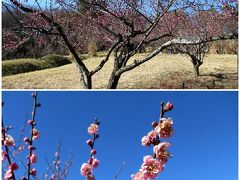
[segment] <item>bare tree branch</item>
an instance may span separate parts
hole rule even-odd
[[[160,46],[160,47],[144,58],[140,60],[136,60],[131,64],[126,66],[119,69],[117,73],[119,74],[123,74],[122,73],[133,69],[147,61],[151,59],[161,52],[165,49],[171,46],[178,45],[195,45],[210,42],[222,40],[232,39],[236,39],[237,37],[237,35],[235,34],[229,34],[231,35],[226,35],[218,37],[210,37],[209,39],[201,40],[192,41],[181,38],[177,38],[169,41]]]

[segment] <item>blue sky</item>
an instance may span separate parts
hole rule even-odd
[[[97,179],[102,180],[108,180],[113,179],[122,162],[125,161],[125,165],[118,179],[123,180],[130,179],[131,174],[137,172],[142,162],[142,156],[152,154],[152,147],[149,148],[141,146],[141,138],[151,130],[151,121],[159,119],[159,105],[161,100],[173,102],[175,106],[172,112],[167,113],[165,117],[173,117],[175,133],[169,141],[172,145],[169,151],[175,156],[169,160],[163,173],[159,174],[157,179],[166,180],[237,180],[238,146],[237,132],[238,130],[238,114],[237,92],[39,92],[39,100],[43,106],[37,111],[36,122],[41,135],[40,140],[36,143],[38,158],[39,161],[36,166],[39,176],[46,170],[47,166],[45,158],[51,159],[55,153],[56,146],[60,139],[62,140],[62,161],[66,160],[71,151],[75,154],[74,161],[67,179],[79,180],[84,179],[80,174],[79,170],[82,163],[88,159],[89,155],[89,148],[84,142],[90,137],[87,133],[87,128],[96,115],[101,122],[100,131],[100,138],[96,141],[97,157],[101,162],[99,168],[94,171]],[[20,130],[24,120],[26,120],[26,112],[31,112],[32,106],[32,98],[29,92],[3,92],[3,100],[5,103],[3,110],[3,116],[5,124],[10,124],[14,126],[10,133],[17,139]],[[22,175],[22,168],[17,171],[17,175]],[[22,159],[26,160],[24,154]]]

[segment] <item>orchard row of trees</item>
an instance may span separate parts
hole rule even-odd
[[[22,3],[16,0],[3,1],[4,8],[18,24],[17,33],[15,27],[10,25],[9,28],[3,29],[3,48],[5,52],[21,48],[24,43],[34,39],[34,47],[46,47],[50,46],[57,49],[63,53],[66,49],[70,52],[79,74],[80,82],[83,88],[92,89],[92,76],[103,68],[105,64],[109,59],[112,54],[114,58],[114,63],[107,87],[113,89],[117,88],[118,83],[123,73],[131,70],[151,59],[164,50],[168,48],[175,48],[179,52],[189,54],[197,76],[199,73],[199,66],[202,64],[204,55],[208,52],[208,47],[207,43],[220,40],[233,39],[238,39],[238,33],[237,27],[238,17],[238,0],[218,0],[214,1],[202,0],[149,0],[145,1],[139,0],[69,0],[46,1],[46,7],[36,1],[33,6],[27,3]],[[83,52],[87,49],[87,45],[92,42],[99,43],[102,49],[108,49],[106,56],[94,69],[88,69],[78,53]],[[151,46],[152,51],[141,59],[136,59],[135,56],[138,52],[143,50]],[[130,58],[135,60],[129,63]]]
[[[3,52],[2,51],[3,60],[23,58],[40,58],[48,54],[52,54],[67,55],[69,54],[69,50],[64,44],[61,39],[50,36],[44,36],[43,34],[35,32],[36,33],[26,33],[25,30],[21,27],[19,25],[6,9],[7,8],[3,7],[2,19],[2,23],[3,33],[2,31],[3,39],[3,44],[2,48]],[[98,51],[104,51],[108,49],[107,42],[100,41],[100,37],[94,36],[96,35],[91,35],[91,39],[87,37],[89,32],[86,28],[82,33],[76,33],[72,40],[82,42],[81,44],[76,45],[78,53],[92,53],[93,55]],[[12,13],[19,17],[18,11],[13,11]],[[61,11],[57,12],[63,17],[65,13]]]
[[[2,17],[3,39],[3,60],[7,59],[20,58],[24,58],[29,57],[38,58],[51,53],[61,54],[65,55],[69,53],[67,47],[62,43],[60,39],[53,38],[48,36],[44,36],[39,33],[34,33],[29,36],[25,38],[26,35],[23,30],[18,24],[8,11],[3,7]],[[105,40],[105,38],[97,35],[93,33],[89,35],[89,29],[83,27],[81,33],[75,33],[73,36],[72,41],[77,41],[82,43],[74,44],[77,49],[78,53],[88,53],[94,56],[97,51],[106,51],[109,47],[109,42]],[[223,25],[225,27],[224,31],[229,33],[237,29],[237,24],[228,20],[228,23]],[[148,47],[144,46],[138,50],[140,52],[149,52],[158,46],[158,43],[151,43]],[[167,51],[169,53],[175,53],[179,52],[174,46],[174,49],[172,48]],[[198,16],[208,16],[210,12],[201,12],[201,15],[199,12]],[[218,47],[215,53],[223,53],[222,48]],[[63,17],[66,13],[62,11],[57,12]],[[19,15],[18,11],[11,12],[17,16]],[[214,12],[220,17],[220,12]],[[133,45],[137,43],[136,41],[133,41]],[[211,24],[212,28],[214,28],[214,24]],[[216,19],[217,22],[221,19]],[[234,53],[235,48],[231,53]],[[173,49],[175,51],[170,51]]]
[[[44,155],[38,153],[39,146],[38,148],[37,142],[40,138],[41,130],[37,128],[38,121],[37,120],[37,111],[41,106],[37,97],[37,92],[33,93],[32,92],[33,102],[32,118],[26,122],[21,131],[18,142],[11,134],[14,129],[14,126],[6,125],[2,119],[2,179],[7,180],[17,180],[15,179],[28,180],[33,179],[60,180],[67,179],[69,172],[73,162],[73,154],[65,163],[61,162],[61,141],[58,145],[52,162],[47,159],[46,158],[47,166],[45,174],[40,175],[39,171],[42,172],[44,170],[36,169],[36,165],[43,156]],[[144,136],[142,138],[141,142],[143,146],[151,147],[153,144],[153,154],[144,156],[144,161],[139,170],[136,174],[131,175],[132,180],[144,180],[155,179],[159,173],[163,171],[169,158],[172,156],[168,150],[170,143],[165,141],[173,135],[173,120],[170,118],[164,118],[165,114],[173,109],[173,104],[169,102],[165,104],[161,102],[159,121],[153,121],[151,125],[153,129]],[[83,163],[80,167],[80,174],[88,180],[93,180],[97,178],[94,175],[93,170],[99,166],[100,162],[96,157],[98,152],[95,148],[95,144],[99,137],[99,131],[100,123],[96,118],[94,122],[87,129],[88,134],[93,136],[85,142],[90,148],[90,156],[87,162]],[[118,177],[120,172],[118,172],[114,179]]]

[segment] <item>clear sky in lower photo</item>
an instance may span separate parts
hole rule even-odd
[[[90,149],[86,142],[91,136],[87,133],[88,126],[94,121],[94,117],[97,117],[101,123],[99,133],[100,137],[97,140],[95,146],[97,153],[95,157],[100,160],[100,164],[98,168],[94,170],[94,174],[97,180],[113,180],[118,171],[123,161],[124,165],[117,179],[122,180],[128,180],[132,174],[136,173],[142,164],[144,155],[153,155],[152,147],[145,147],[141,145],[141,138],[152,130],[151,122],[159,119],[160,101],[171,101],[174,105],[174,109],[170,112],[166,113],[164,117],[171,117],[174,122],[174,133],[172,137],[166,140],[172,144],[169,150],[173,156],[169,159],[163,172],[158,175],[157,179],[162,180],[237,180],[238,176],[238,93],[233,91],[229,92],[208,91],[194,92],[183,91],[171,92],[144,91],[144,92],[127,91],[91,92],[63,92],[48,92],[40,91],[38,94],[38,99],[42,106],[37,109],[36,120],[37,125],[36,127],[40,132],[40,138],[35,144],[38,157],[38,163],[33,166],[37,168],[39,180],[47,170],[48,165],[45,158],[52,162],[58,141],[62,140],[61,151],[61,159],[62,163],[68,159],[70,154],[74,153],[74,160],[69,172],[67,180],[82,180],[86,179],[80,173],[80,168],[82,164],[88,160]],[[2,98],[4,102],[3,113],[3,120],[5,125],[11,125],[14,127],[9,132],[17,143],[23,122],[31,118],[31,114],[33,103],[33,99],[30,92],[3,92]],[[16,173],[17,177],[23,176],[25,171],[22,166]],[[23,152],[21,159],[26,162],[25,154]],[[25,134],[29,134],[29,129],[25,129]]]

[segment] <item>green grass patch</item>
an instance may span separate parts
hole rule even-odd
[[[2,76],[14,75],[15,74],[24,73],[39,70],[52,68],[57,67],[68,64],[72,63],[71,62],[67,57],[59,56],[61,55],[49,54],[51,55],[47,55],[39,59],[19,59],[3,61],[2,64]]]

